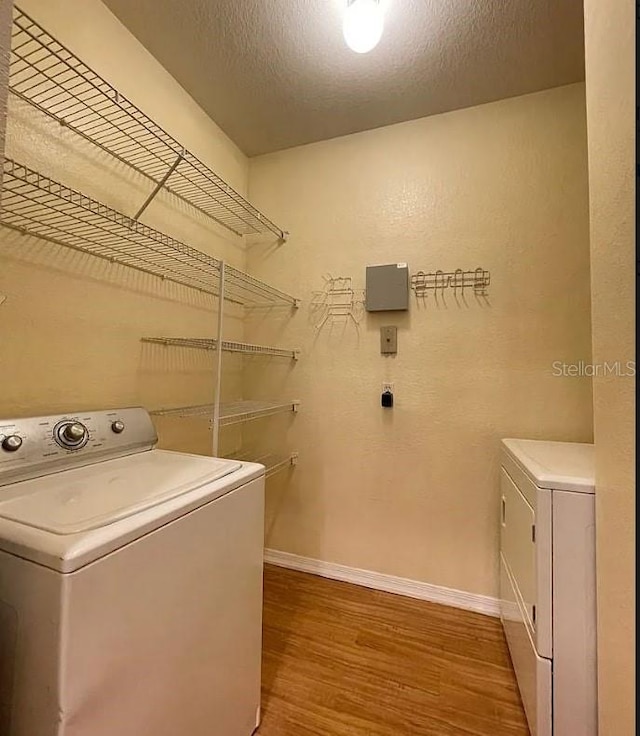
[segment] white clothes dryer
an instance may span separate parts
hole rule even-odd
[[[524,707],[532,736],[597,736],[595,534],[595,494],[593,444],[513,439],[503,439],[502,444],[500,478],[501,500],[500,572],[501,616]]]

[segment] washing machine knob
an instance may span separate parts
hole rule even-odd
[[[114,433],[118,434],[122,433],[125,427],[124,423],[120,420],[116,420],[111,424],[111,428]]]
[[[70,421],[59,423],[54,430],[54,439],[63,448],[69,450],[78,450],[85,446],[89,438],[88,430],[81,422]]]
[[[10,452],[14,452],[18,450],[21,446],[23,442],[22,438],[16,435],[11,435],[4,438],[1,444],[3,450]]]
[[[81,423],[69,423],[64,428],[62,432],[63,438],[71,444],[76,444],[85,439],[87,430]]]

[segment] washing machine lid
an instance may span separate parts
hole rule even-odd
[[[562,490],[587,493],[595,493],[594,445],[585,443],[543,441],[524,439],[502,439],[503,446],[524,471],[535,485],[542,489]]]
[[[53,474],[7,486],[0,495],[0,518],[58,535],[70,535],[97,529],[151,508],[236,472],[243,465],[235,461],[163,451],[152,450]]]

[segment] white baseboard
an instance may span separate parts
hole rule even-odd
[[[264,562],[278,566],[309,573],[374,589],[463,609],[495,617],[499,616],[499,601],[492,597],[466,592],[390,575],[322,561],[272,549],[265,549]]]

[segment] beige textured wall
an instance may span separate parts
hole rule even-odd
[[[586,80],[590,202],[593,357],[595,363],[635,360],[634,283],[635,278],[634,229],[634,6],[623,0],[603,4],[597,0],[585,0]],[[630,377],[601,376],[594,379],[594,423],[596,450],[599,709],[600,736],[631,736],[635,731],[635,605],[634,563],[635,473],[635,379]]]
[[[591,380],[553,377],[552,361],[587,361],[591,358],[586,144],[584,85],[578,84],[285,151],[251,160],[250,197],[291,229],[291,241],[275,253],[256,246],[248,257],[254,272],[281,285],[294,283],[305,304],[292,321],[253,320],[247,332],[254,341],[274,338],[303,350],[300,362],[290,373],[277,372],[263,390],[302,400],[300,413],[290,426],[289,441],[298,445],[301,462],[289,482],[279,481],[268,493],[267,547],[487,595],[497,595],[497,478],[499,438],[509,436],[584,441],[592,440]],[[489,268],[492,282],[486,303],[469,294],[457,301],[452,293],[421,306],[412,298],[409,312],[363,316],[359,325],[348,319],[316,329],[309,306],[313,291],[323,288],[323,274],[352,277],[355,286],[363,289],[366,264],[407,261],[411,271]],[[379,355],[379,326],[398,325],[398,356]],[[395,382],[396,407],[391,411],[379,408],[382,381]]]
[[[213,299],[152,277],[3,229],[0,233],[0,293],[8,295],[0,313],[0,373],[8,379],[0,395],[0,417],[138,404],[152,408],[212,401],[212,355],[140,344],[144,335],[215,336],[216,314]],[[247,191],[248,160],[169,75],[98,0],[23,0],[21,7],[241,192]],[[15,98],[10,98],[7,138],[7,154],[132,216],[152,185]],[[246,252],[241,239],[161,195],[141,218],[144,222],[243,268]],[[168,420],[160,427],[163,444],[206,452],[210,446],[206,421],[186,425],[179,420]],[[242,337],[241,314],[232,314],[228,323],[231,336]],[[240,391],[239,376],[225,384],[231,395]],[[185,427],[189,430],[182,440],[177,437]]]

